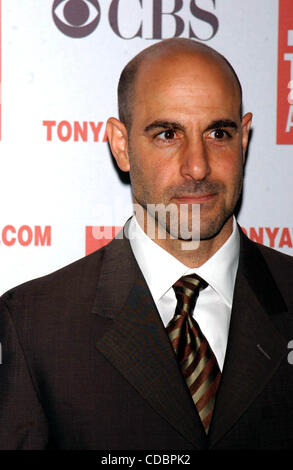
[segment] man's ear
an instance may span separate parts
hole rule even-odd
[[[120,169],[125,172],[128,172],[130,168],[129,162],[128,149],[128,135],[127,130],[124,124],[119,120],[113,117],[112,117],[107,120],[106,128],[108,140],[111,148],[112,153]]]
[[[250,113],[246,113],[242,118],[241,126],[242,130],[242,152],[243,164],[245,161],[245,156],[249,138],[249,133],[252,121],[252,113],[248,112]]]

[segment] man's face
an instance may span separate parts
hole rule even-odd
[[[147,204],[176,204],[180,213],[180,204],[188,204],[189,209],[194,204],[200,204],[201,239],[209,239],[217,235],[231,218],[242,188],[244,153],[247,143],[250,116],[246,115],[241,123],[239,92],[230,72],[209,59],[199,56],[183,53],[174,57],[170,54],[158,61],[144,65],[140,68],[136,82],[132,111],[132,125],[128,141],[130,173],[134,202],[140,204],[148,212]],[[183,221],[191,231],[191,210],[184,217],[188,220]]]

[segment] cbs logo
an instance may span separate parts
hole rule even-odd
[[[217,16],[209,10],[205,10],[196,3],[200,0],[174,0],[174,8],[170,11],[165,0],[154,0],[147,2],[140,0],[99,0],[75,0],[54,0],[52,10],[53,18],[56,25],[62,33],[73,38],[82,38],[92,33],[99,24],[101,17],[101,2],[103,8],[108,8],[107,14],[109,26],[113,33],[122,39],[127,40],[135,38],[154,39],[161,39],[168,37],[178,37],[182,35],[199,40],[206,41],[212,39],[218,31],[219,23]],[[166,36],[165,20],[170,21],[173,26],[173,34],[169,29]],[[125,35],[121,26],[127,19],[129,29]],[[210,8],[216,9],[216,0],[211,0]]]
[[[54,21],[59,30],[66,35],[75,38],[81,38],[89,35],[95,30],[100,20],[101,12],[98,0],[54,0],[52,11]]]

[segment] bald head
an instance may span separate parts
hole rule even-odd
[[[152,69],[172,60],[173,62],[185,56],[186,58],[189,56],[198,59],[195,72],[199,74],[204,63],[210,66],[212,75],[214,67],[227,77],[237,90],[239,102],[240,116],[242,112],[242,89],[238,78],[233,68],[226,58],[215,50],[208,46],[190,39],[180,38],[172,38],[157,43],[143,50],[128,63],[123,70],[120,76],[118,87],[118,100],[119,118],[125,125],[129,132],[130,131],[132,120],[133,101],[135,96],[136,84],[139,76],[145,76],[152,73]]]

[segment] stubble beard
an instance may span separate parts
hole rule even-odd
[[[149,191],[142,180],[140,170],[133,164],[130,174],[133,198],[134,203],[142,207],[144,211],[144,221],[140,224],[146,232],[146,224],[143,224],[147,217],[152,218],[156,225],[158,230],[167,234],[167,238],[189,241],[196,239],[198,231],[196,226],[194,230],[192,217],[190,217],[186,223],[188,230],[192,235],[188,238],[184,238],[180,236],[181,232],[179,225],[176,226],[176,217],[169,216],[161,218],[159,213],[152,210],[154,205],[162,204],[167,208],[175,197],[185,196],[189,194],[198,195],[209,193],[216,193],[220,194],[225,192],[226,188],[224,184],[220,182],[211,182],[206,180],[198,181],[189,181],[180,186],[169,187],[164,194],[160,201],[154,201],[152,191]],[[200,222],[200,233],[199,237],[201,241],[210,240],[217,236],[234,213],[238,201],[242,191],[243,183],[243,171],[241,169],[234,185],[235,191],[231,202],[228,207],[224,201],[219,208],[218,212],[209,219],[205,220],[209,215],[205,216],[203,212],[205,210],[204,205],[201,211]],[[178,206],[177,207],[177,219],[179,222],[180,216]],[[189,216],[191,211],[191,206],[188,210]]]
[[[178,212],[172,216],[172,212],[167,212],[165,217],[160,216],[160,211],[154,211],[154,208],[160,204],[167,208],[173,203],[167,202],[154,202],[144,191],[143,195],[133,191],[133,195],[134,203],[142,207],[144,213],[143,220],[139,223],[147,234],[147,229],[150,225],[151,219],[158,229],[156,233],[160,233],[159,238],[167,238],[188,241],[199,239],[202,241],[206,240],[210,240],[217,236],[234,213],[235,207],[241,193],[241,189],[239,189],[237,197],[234,202],[230,207],[226,207],[223,203],[214,217],[214,213],[212,217],[204,214],[205,209],[200,208],[200,233],[199,230],[198,223],[191,215],[192,209],[190,203],[188,206],[188,220],[185,219],[184,227],[188,227],[189,237],[182,236],[182,227],[180,227],[180,210],[177,205],[173,204],[174,210]],[[165,232],[166,237],[163,236]]]

